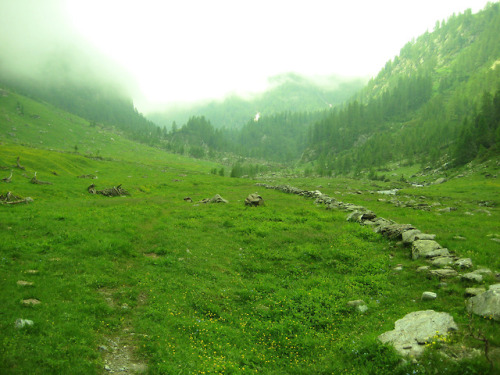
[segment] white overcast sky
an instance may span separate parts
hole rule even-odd
[[[231,92],[257,91],[264,88],[268,77],[281,73],[294,72],[310,75],[375,76],[387,61],[393,58],[407,42],[428,30],[432,31],[436,22],[469,8],[476,12],[484,8],[488,0],[251,0],[60,0],[61,12],[69,26],[130,73],[136,80],[140,93],[135,93],[134,98],[140,109],[148,107],[147,103],[190,101],[207,98],[217,98]],[[40,0],[33,0],[36,5],[44,3]]]

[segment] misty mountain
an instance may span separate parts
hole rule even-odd
[[[134,107],[131,96],[135,88],[134,80],[122,68],[80,37],[67,22],[59,1],[53,0],[38,2],[21,0],[14,2],[0,2],[0,84],[5,86],[31,98],[44,101],[87,119],[91,122],[107,124],[126,131],[135,138],[146,141],[156,129],[155,125],[143,117]]]
[[[243,96],[234,94],[227,97],[222,100],[216,100],[195,104],[172,104],[162,111],[147,114],[148,118],[160,125],[170,128],[174,122],[178,125],[185,124],[191,116],[205,116],[216,128],[239,129],[258,113],[265,117],[285,112],[304,112],[323,111],[340,104],[349,99],[365,85],[366,80],[359,78],[344,78],[335,76],[325,77],[308,77],[293,73],[286,73],[269,78],[269,89],[262,93]]]

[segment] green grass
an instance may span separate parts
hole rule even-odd
[[[33,197],[34,203],[0,207],[0,374],[103,374],[108,352],[98,348],[119,337],[133,348],[136,361],[147,363],[149,374],[345,374],[402,374],[411,373],[430,374],[435,372],[481,374],[487,371],[487,362],[481,358],[459,365],[436,356],[432,350],[419,364],[402,363],[393,350],[377,342],[377,335],[394,328],[394,321],[415,310],[430,309],[451,312],[461,329],[453,339],[456,344],[481,348],[481,343],[464,337],[469,321],[464,308],[463,286],[455,279],[444,289],[436,289],[439,281],[414,272],[421,263],[409,260],[408,250],[377,235],[368,228],[345,221],[346,214],[314,205],[312,200],[254,186],[255,181],[210,175],[214,163],[194,161],[135,144],[116,136],[102,160],[94,160],[71,151],[71,138],[63,152],[24,146],[4,137],[0,149],[0,166],[13,165],[18,155],[26,171],[13,168],[12,184],[0,183],[0,194],[10,191],[17,195]],[[376,187],[369,181],[322,179],[289,180],[291,185],[319,190],[347,202],[362,203],[381,215],[402,222],[409,222],[434,233],[450,248],[470,253],[474,261],[496,267],[495,248],[481,234],[494,230],[499,215],[493,206],[488,220],[477,214],[469,218],[485,225],[476,236],[484,241],[474,247],[468,242],[476,238],[459,211],[441,215],[400,208],[377,201],[378,196],[365,192]],[[449,195],[452,203],[468,209],[478,200],[495,200],[496,185],[478,186],[483,180],[479,176],[463,179],[462,194],[446,184],[416,191],[403,191],[407,195],[425,195],[437,200]],[[55,148],[68,133],[94,132],[84,121],[70,132],[64,129],[67,114],[57,112],[23,98],[25,110],[49,117],[52,124],[61,116],[61,139],[53,141]],[[127,197],[109,198],[88,194],[86,189],[92,182],[100,189],[120,184],[132,194]],[[500,345],[499,323],[476,319],[474,325],[485,333],[494,347]],[[258,190],[267,203],[264,207],[246,208],[243,202],[247,195]],[[348,300],[363,299],[370,309],[362,315],[347,308]],[[220,193],[229,204],[202,204],[197,201]],[[17,318],[33,319],[35,326],[19,330],[13,326]],[[439,292],[438,300],[422,303],[420,296],[426,290]],[[28,182],[36,170],[38,178],[54,185],[33,185]],[[451,243],[452,232],[469,238],[465,243]],[[30,298],[41,300],[41,305],[25,306],[20,301]],[[76,176],[91,173],[99,175],[97,180],[81,179]],[[17,115],[4,106],[4,114],[13,120]],[[33,281],[33,286],[18,286],[17,280]],[[403,264],[405,272],[392,271],[397,264]],[[481,191],[471,198],[469,189]],[[188,195],[195,203],[183,201]],[[350,194],[361,189],[365,194]]]

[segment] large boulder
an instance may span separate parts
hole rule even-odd
[[[447,313],[441,312],[437,312],[433,310],[411,312],[401,319],[396,321],[394,330],[383,333],[378,337],[381,342],[392,344],[400,354],[408,356],[419,356],[424,350],[426,343],[434,341],[437,337],[446,337],[449,331],[453,331],[458,330],[458,326],[454,321],[452,316]]]
[[[256,193],[255,193],[248,195],[246,199],[245,200],[245,205],[248,206],[255,206],[253,207],[264,205],[264,201],[262,197]]]
[[[492,318],[497,321],[500,321],[500,288],[493,288],[489,287],[491,288],[487,291],[469,299],[467,303],[467,310],[476,314],[488,318]]]
[[[412,243],[412,259],[417,259],[423,257],[429,257],[429,254],[437,250],[442,248],[440,244],[433,240],[417,240]],[[438,256],[437,254],[433,256]]]

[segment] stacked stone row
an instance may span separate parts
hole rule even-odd
[[[436,235],[422,232],[410,224],[399,224],[393,221],[378,216],[372,211],[358,205],[342,202],[317,190],[309,191],[286,185],[274,186],[258,182],[257,186],[315,199],[315,204],[324,204],[327,209],[339,209],[349,212],[347,220],[371,227],[375,233],[379,233],[389,239],[402,241],[406,245],[411,247],[411,256],[412,260],[425,259],[430,265],[419,267],[417,271],[426,273],[430,277],[437,277],[441,279],[458,277],[467,282],[479,283],[483,281],[483,276],[494,274],[491,270],[482,268],[461,274],[457,271],[471,271],[474,266],[470,258],[461,258],[435,241]],[[472,297],[467,302],[468,310],[476,314],[488,317],[500,321],[500,284],[490,285],[488,292],[485,288],[466,288],[465,297]],[[431,269],[431,265],[437,269]]]

